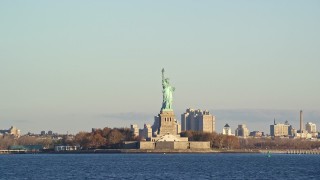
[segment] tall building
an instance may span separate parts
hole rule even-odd
[[[187,131],[185,130],[189,129],[189,124],[187,127],[187,119],[189,115],[190,111],[190,107],[189,109],[187,109],[185,113],[181,114],[181,131]]]
[[[223,129],[222,134],[225,135],[230,135],[228,136],[233,135],[231,129],[231,127],[227,124],[226,124]]]
[[[283,136],[285,137],[289,136],[293,136],[295,135],[295,131],[292,127],[288,122],[288,120],[287,122],[286,120],[284,124],[279,123],[275,123],[275,119],[273,125],[270,125],[270,135],[275,137],[279,137]]]
[[[304,129],[303,128],[303,112],[304,111],[300,110],[300,131],[298,132],[303,133]]]
[[[309,133],[316,133],[317,132],[316,128],[316,124],[312,123],[313,122],[308,122],[306,125],[306,131]]]
[[[205,110],[206,111],[199,110],[201,109],[196,110],[188,108],[185,113],[184,112],[181,116],[181,129],[182,131],[191,130],[204,132],[208,132],[210,133],[215,132],[215,116],[211,115],[209,111]]]
[[[318,136],[317,133],[310,133],[304,129],[303,122],[303,112],[304,111],[300,110],[300,128],[296,135],[297,137],[302,138],[307,138],[307,139]]]
[[[152,129],[150,124],[144,124],[143,135],[144,138],[148,140],[152,137]]]
[[[235,135],[237,136],[244,137],[248,137],[249,135],[249,131],[245,124],[240,124],[242,125],[238,125],[238,127],[235,131]]]
[[[134,124],[132,124],[130,129],[134,136],[139,136],[139,130],[138,125]]]

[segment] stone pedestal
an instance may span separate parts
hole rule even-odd
[[[175,120],[175,116],[173,110],[162,110],[160,114],[159,115],[159,127],[158,132],[157,134],[161,136],[164,135],[169,134],[176,135],[178,134],[177,129],[176,123]]]
[[[174,111],[170,109],[165,109],[167,110],[161,110],[159,115],[155,116],[155,120],[153,126],[152,125],[153,135],[151,139],[150,137],[150,141],[155,142],[166,142],[164,141],[173,142],[178,142],[182,141],[187,142],[189,138],[185,137],[180,137],[180,124],[176,121],[174,113]]]

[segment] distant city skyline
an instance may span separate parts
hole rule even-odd
[[[20,129],[21,133],[46,131],[50,130],[61,133],[87,131],[97,127],[130,127],[131,122],[141,126],[145,123],[152,122],[154,115],[158,114],[161,107],[161,82],[160,71],[164,67],[176,90],[174,94],[173,107],[176,117],[180,122],[180,114],[188,108],[207,110],[216,117],[216,130],[221,133],[223,126],[227,123],[231,126],[233,133],[238,124],[245,123],[250,131],[257,130],[269,133],[269,127],[275,117],[277,122],[289,121],[295,128],[299,128],[299,111],[304,110],[304,124],[308,122],[320,124],[320,60],[320,21],[320,1],[239,1],[234,2],[218,1],[185,1],[163,2],[138,1],[132,2],[93,2],[79,1],[57,2],[40,2],[31,0],[27,2],[0,1],[0,129],[7,129],[12,125]]]

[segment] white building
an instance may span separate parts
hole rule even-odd
[[[274,124],[270,125],[270,135],[276,137],[282,137],[295,136],[296,133],[294,128],[290,125],[288,121],[285,121],[284,125],[283,123],[276,123],[274,119]]]
[[[316,128],[316,124],[312,123],[313,122],[308,122],[306,125],[306,131],[310,134],[311,134],[312,137],[318,137],[318,133]]]
[[[316,128],[316,124],[312,123],[313,122],[308,122],[306,125],[306,129],[309,133],[313,133],[317,132]]]
[[[192,109],[188,108],[185,113],[184,112],[181,116],[181,130],[183,131],[190,130],[197,131],[206,132],[210,133],[215,132],[215,116],[214,116],[207,110],[203,111],[199,109],[197,110]]]
[[[222,134],[225,135],[229,135],[229,136],[233,135],[231,129],[231,127],[227,124],[226,124],[223,129]]]
[[[54,150],[57,152],[62,151],[75,151],[80,149],[80,147],[78,146],[55,146]]]
[[[134,124],[132,124],[130,130],[133,132],[134,136],[139,136],[139,130],[138,125]]]

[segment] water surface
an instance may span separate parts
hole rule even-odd
[[[17,154],[13,155],[0,155],[0,179],[320,179],[320,155],[297,155],[275,154],[268,158],[265,154]]]

